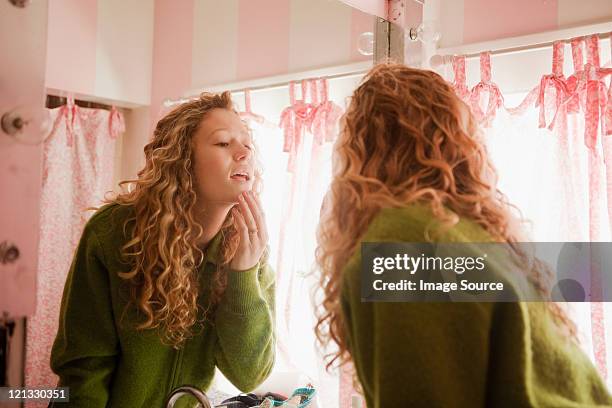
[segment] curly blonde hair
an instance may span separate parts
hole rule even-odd
[[[341,132],[335,151],[335,172],[319,223],[316,257],[321,274],[322,301],[317,311],[316,337],[323,350],[332,340],[338,347],[337,351],[326,355],[328,369],[336,362],[342,364],[351,360],[340,301],[342,286],[342,270],[358,247],[362,237],[373,218],[382,207],[405,207],[412,203],[428,204],[440,228],[426,230],[425,239],[430,241],[457,223],[461,216],[474,221],[490,234],[495,241],[510,243],[513,249],[519,250],[514,243],[520,242],[519,218],[510,213],[513,207],[496,187],[497,178],[472,115],[447,82],[436,73],[391,63],[381,63],[373,68],[355,91],[343,120]],[[543,281],[548,272],[536,266],[530,279],[541,293],[545,293]],[[575,328],[558,305],[549,302],[553,314],[574,334]]]
[[[131,300],[144,315],[144,321],[136,325],[137,329],[159,328],[162,341],[178,349],[192,335],[194,326],[207,320],[224,293],[227,283],[225,267],[233,257],[239,244],[239,238],[231,211],[221,228],[222,240],[219,249],[219,263],[214,273],[211,288],[211,298],[199,318],[198,298],[200,291],[197,278],[197,270],[204,260],[204,252],[196,243],[203,234],[203,229],[194,216],[196,197],[194,185],[192,140],[206,114],[214,109],[234,109],[229,91],[220,94],[202,93],[198,99],[181,104],[166,115],[157,123],[152,140],[144,148],[145,164],[137,179],[122,181],[121,185],[127,184],[131,187],[129,192],[118,195],[109,202],[133,208],[132,216],[127,219],[123,227],[130,240],[122,247],[122,256],[129,262],[131,269],[118,275],[130,283]],[[260,167],[256,166],[254,190],[262,184]]]

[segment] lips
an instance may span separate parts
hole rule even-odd
[[[231,180],[248,181],[251,179],[249,172],[245,170],[238,170],[233,172],[230,176]]]

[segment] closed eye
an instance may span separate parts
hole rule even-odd
[[[216,143],[215,145],[223,147],[225,147],[229,146],[229,143],[225,142],[219,142],[221,143]]]

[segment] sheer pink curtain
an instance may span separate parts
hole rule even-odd
[[[279,224],[278,243],[276,249],[277,302],[278,366],[290,371],[296,370],[308,376],[318,390],[320,406],[333,407],[338,405],[338,376],[326,373],[315,343],[313,328],[316,322],[312,310],[311,291],[317,279],[309,274],[315,265],[316,232],[322,200],[331,180],[331,152],[337,132],[338,121],[344,110],[329,99],[327,79],[315,80],[306,80],[301,83],[301,99],[296,99],[296,84],[290,84],[290,105],[281,113],[280,126],[283,131],[283,150],[288,156],[282,196],[281,220]]]
[[[313,329],[315,322],[311,290],[316,283],[316,277],[309,275],[314,266],[315,236],[322,201],[331,179],[331,153],[343,109],[339,106],[353,90],[359,77],[337,79],[328,90],[328,79],[309,79],[289,85],[289,95],[272,90],[253,92],[253,111],[251,107],[251,93],[246,90],[242,109],[241,116],[251,127],[264,170],[261,200],[266,212],[266,221],[270,235],[270,263],[276,273],[276,313],[277,357],[272,377],[281,378],[300,387],[311,381],[317,390],[316,407],[339,407],[339,374],[326,374],[322,359],[316,346]],[[220,382],[218,390],[223,391],[226,385]]]
[[[489,53],[481,53],[481,81],[470,90],[466,84],[464,57],[455,57],[453,64],[454,78],[452,83],[457,93],[470,107],[482,126],[490,154],[498,171],[500,188],[520,210],[530,223],[526,225],[533,241],[565,241],[570,242],[611,241],[612,224],[612,86],[608,83],[612,70],[601,66],[600,59],[599,37],[594,35],[558,42],[553,45],[552,73],[543,75],[540,82],[527,94],[502,94],[491,73]],[[583,303],[570,305],[570,312],[578,325],[582,347],[611,387],[610,369],[612,362],[612,303]],[[563,71],[564,50],[571,49],[574,72],[566,78]],[[596,286],[590,290],[602,290]]]
[[[73,253],[85,223],[92,213],[85,208],[99,205],[105,193],[112,189],[116,137],[124,128],[122,114],[116,110],[86,109],[78,107],[70,97],[68,104],[50,111],[54,126],[44,145],[40,239],[36,314],[29,319],[27,324],[25,381],[27,387],[55,387],[58,378],[51,372],[49,365],[50,351],[58,326],[59,308],[64,284]],[[30,407],[47,405],[39,403],[30,403]]]

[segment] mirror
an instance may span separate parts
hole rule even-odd
[[[117,182],[136,178],[144,163],[143,148],[150,140],[157,121],[176,106],[202,92],[231,91],[234,105],[251,129],[264,173],[261,200],[269,233],[268,262],[276,280],[274,367],[263,384],[252,384],[258,393],[306,394],[322,407],[364,406],[352,385],[352,367],[327,373],[313,333],[314,318],[310,288],[317,282],[313,274],[315,234],[323,198],[330,181],[332,148],[347,100],[375,59],[377,34],[388,34],[384,49],[410,66],[435,69],[449,81],[455,80],[450,58],[457,54],[469,54],[466,67],[470,91],[480,81],[480,51],[493,50],[520,36],[530,46],[538,44],[539,34],[555,31],[564,39],[612,31],[609,0],[520,2],[473,0],[378,0],[181,0],[23,1],[25,15],[16,13],[10,1],[0,6],[14,13],[0,13],[5,37],[13,39],[22,26],[38,28],[22,33],[29,47],[19,47],[17,42],[6,41],[7,55],[18,55],[19,48],[28,48],[20,63],[10,67],[9,83],[19,76],[20,84],[41,82],[44,62],[44,88],[52,126],[35,151],[3,154],[22,163],[42,163],[42,183],[32,174],[32,192],[11,177],[10,191],[21,188],[41,199],[27,200],[29,214],[41,214],[40,229],[32,217],[3,217],[13,224],[22,223],[41,234],[37,271],[13,279],[22,287],[30,311],[38,303],[37,312],[17,328],[29,341],[12,349],[26,354],[10,361],[25,361],[25,368],[11,363],[11,379],[25,377],[27,386],[54,387],[57,379],[48,366],[60,309],[60,300],[77,243],[91,213],[83,210],[100,204],[107,191],[124,192]],[[532,198],[557,193],[573,180],[569,177],[534,184],[534,178],[549,175],[535,165],[518,168],[515,162],[555,165],[542,151],[557,149],[555,138],[537,139],[556,116],[543,112],[544,126],[539,126],[540,112],[535,108],[527,118],[534,127],[506,144],[509,126],[486,127],[497,137],[490,147],[504,187],[522,208],[534,203],[532,219],[569,220],[559,209],[545,206]],[[508,106],[521,101],[550,69],[553,49],[543,52],[512,53],[513,60],[502,64],[499,54],[493,60],[493,80],[505,93]],[[198,371],[178,352],[168,355],[171,367],[160,375],[160,395],[182,385],[181,369]],[[215,403],[238,393],[235,371],[225,369],[226,379],[219,370],[206,394]],[[485,80],[481,87],[493,92],[474,103],[487,113],[490,100],[496,114],[502,107],[492,84]],[[395,26],[383,28],[380,18],[363,11],[365,5],[374,7],[378,16],[388,13]],[[551,242],[560,238],[544,234],[559,228],[560,222],[552,222],[537,232]],[[601,37],[602,65],[610,60],[610,40]],[[20,259],[36,257],[31,239],[29,248],[19,245]],[[585,197],[588,191],[566,189],[566,197]],[[493,114],[478,118],[485,127],[496,119]],[[568,43],[564,68],[572,65]],[[21,85],[10,91],[12,95],[25,94]],[[114,355],[125,343],[104,350]],[[37,74],[25,81],[26,68]],[[5,112],[13,104],[0,99]],[[100,340],[96,331],[87,341]],[[576,162],[588,163],[583,153]],[[520,19],[503,19],[510,15],[521,15]],[[21,297],[21,291],[12,291],[12,297]],[[235,321],[248,320],[238,313]],[[42,84],[31,96],[41,94]],[[588,208],[580,200],[575,207]],[[156,357],[147,346],[141,349]],[[247,347],[234,355],[247,354]],[[40,202],[40,213],[32,204]],[[581,236],[575,242],[593,238]]]
[[[327,406],[336,405],[340,376],[326,374],[316,348],[312,328],[314,324],[309,295],[301,292],[313,282],[307,275],[313,261],[316,220],[331,173],[331,147],[348,97],[373,62],[375,17],[337,0],[191,0],[178,2],[145,0],[127,2],[107,0],[95,2],[48,1],[46,80],[47,103],[54,126],[45,148],[49,156],[65,157],[70,148],[83,152],[72,171],[85,177],[76,184],[65,178],[67,162],[56,166],[45,165],[43,224],[65,216],[52,211],[56,203],[70,201],[62,193],[72,189],[81,197],[69,213],[83,215],[65,222],[65,227],[78,232],[90,214],[79,211],[84,206],[98,205],[108,190],[120,191],[118,181],[135,178],[144,163],[143,147],[148,143],[157,120],[185,99],[204,91],[231,90],[234,103],[252,129],[264,170],[262,199],[269,231],[269,264],[276,273],[277,329],[278,344],[275,369],[259,390],[289,394],[311,382],[316,387],[319,400]],[[78,235],[75,231],[70,242],[61,243],[68,231],[41,236],[41,263],[37,279],[46,285],[37,295],[39,304],[49,304],[44,316],[36,313],[29,325],[32,333],[45,333],[37,337],[40,349],[49,350],[58,326],[59,302]],[[56,378],[47,367],[49,353],[29,353],[27,376],[36,383],[52,385]],[[296,101],[304,100],[309,117],[299,130],[284,120],[292,107],[291,87]],[[211,392],[237,395],[239,390],[218,372]],[[287,152],[286,133],[294,131],[298,141]],[[52,261],[63,244],[62,264]],[[61,163],[49,157],[46,162]]]

